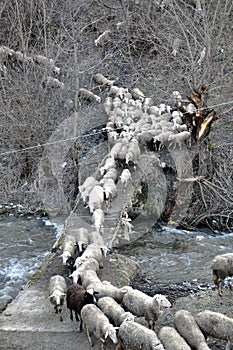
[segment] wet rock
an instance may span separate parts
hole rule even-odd
[[[6,308],[7,304],[8,304],[14,299],[10,296],[8,295],[4,295],[0,297],[0,312],[1,312]]]

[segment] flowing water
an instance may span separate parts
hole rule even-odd
[[[14,298],[22,287],[26,284],[30,277],[34,274],[45,258],[49,253],[59,231],[56,227],[52,225],[50,221],[33,218],[17,218],[12,217],[8,218],[5,218],[0,221],[0,296],[7,295]]]
[[[166,287],[171,291],[172,285],[177,296],[177,287],[182,291],[188,287],[189,292],[196,288],[210,288],[214,285],[212,281],[211,260],[216,255],[233,251],[233,233],[224,234],[201,231],[187,231],[164,227],[159,227],[158,225],[138,240],[128,245],[115,249],[116,252],[123,254],[138,262],[140,267],[139,275],[135,281],[134,286],[149,293],[159,292],[158,287],[160,285],[163,291]],[[27,282],[49,253],[57,237],[60,233],[58,228],[52,225],[50,221],[43,222],[39,219],[33,218],[16,218],[12,217],[0,220],[0,296],[5,295],[9,295],[14,298],[18,292]]]
[[[185,290],[189,293],[200,289],[213,288],[211,261],[216,255],[231,252],[233,251],[233,232],[225,234],[200,231],[187,231],[166,227],[156,227],[145,235],[139,240],[130,245],[118,248],[117,252],[126,255],[139,263],[140,269],[139,274],[133,286],[150,294],[161,291],[167,288],[171,292],[174,285],[174,294],[185,295],[181,292]],[[160,291],[157,286],[161,286]],[[180,288],[181,293],[178,292]]]

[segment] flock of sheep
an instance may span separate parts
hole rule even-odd
[[[100,340],[104,348],[108,338],[116,345],[116,349],[149,350],[188,350],[192,349],[203,350],[209,349],[203,334],[227,340],[226,350],[230,350],[233,343],[233,319],[216,312],[206,311],[201,312],[194,317],[186,310],[179,310],[174,317],[174,327],[163,326],[157,336],[153,329],[156,321],[165,308],[172,306],[166,297],[159,294],[151,297],[140,291],[128,286],[118,288],[107,281],[101,281],[98,275],[99,268],[103,268],[104,260],[109,250],[102,236],[105,216],[103,206],[105,202],[107,212],[117,194],[117,186],[118,180],[122,183],[125,190],[132,179],[131,172],[135,170],[142,151],[148,147],[152,147],[157,151],[164,147],[177,147],[182,148],[184,144],[188,145],[191,141],[191,133],[184,121],[184,115],[177,108],[172,110],[170,106],[163,104],[155,107],[152,98],[144,96],[143,92],[135,87],[130,94],[127,88],[115,86],[113,82],[99,73],[94,76],[94,80],[99,86],[109,88],[108,95],[104,102],[104,109],[109,118],[106,127],[109,145],[109,153],[99,171],[101,179],[97,179],[91,176],[86,179],[79,189],[83,202],[88,206],[94,222],[95,230],[90,232],[84,228],[71,229],[64,237],[62,259],[64,265],[68,266],[73,283],[67,288],[65,277],[58,275],[52,276],[49,283],[49,290],[50,300],[62,320],[61,312],[65,299],[72,321],[74,311],[76,320],[80,322],[80,331],[84,322],[89,341],[92,346],[91,333]],[[6,62],[10,60],[22,63],[43,65],[49,68],[55,75],[61,71],[55,64],[53,60],[40,55],[27,56],[18,51],[13,50],[5,46],[0,46],[0,74],[6,75]],[[212,266],[214,282],[218,290],[218,294],[222,296],[221,283],[227,276],[233,276],[233,253],[217,256],[213,261]],[[80,88],[77,93],[77,97],[92,102],[101,102],[101,97],[86,89]],[[42,84],[62,88],[64,84],[49,75]],[[122,218],[122,224],[128,233],[132,227],[126,210]],[[195,110],[194,105],[190,103],[183,107],[184,113],[194,116]],[[173,98],[176,106],[181,105],[182,97],[178,91],[173,91]],[[100,46],[110,33],[105,32],[95,40],[95,46]]]
[[[66,289],[64,276],[53,276],[50,281],[50,299],[55,308],[56,312],[60,312],[66,296],[66,302],[72,321],[74,311],[76,319],[80,321],[80,331],[83,323],[91,346],[92,344],[91,334],[101,341],[102,347],[106,348],[106,341],[116,344],[116,349],[184,350],[193,349],[204,350],[209,349],[203,334],[208,335],[228,341],[226,349],[230,350],[233,339],[233,319],[218,313],[206,310],[195,316],[185,310],[179,310],[174,317],[174,327],[166,326],[161,328],[157,336],[154,330],[154,326],[160,314],[166,308],[172,307],[169,301],[164,295],[149,296],[142,292],[129,286],[118,288],[107,281],[101,281],[98,275],[99,269],[103,267],[104,260],[110,248],[103,238],[104,215],[108,215],[108,210],[117,194],[117,185],[119,180],[123,185],[126,191],[128,181],[132,181],[131,174],[135,169],[141,152],[152,143],[156,145],[157,150],[164,146],[169,147],[182,147],[183,143],[189,141],[191,136],[180,112],[175,110],[171,111],[170,107],[162,104],[158,107],[137,88],[130,93],[124,88],[113,86],[114,82],[107,79],[102,74],[97,74],[94,78],[97,84],[106,86],[109,90],[108,95],[104,103],[104,107],[109,119],[106,126],[109,144],[109,152],[98,170],[98,177],[88,176],[79,188],[81,198],[92,214],[95,230],[90,232],[84,228],[70,229],[64,237],[62,258],[63,264],[68,266],[71,271],[69,276],[74,282]],[[218,289],[218,294],[221,295],[221,283],[225,277],[233,275],[233,253],[215,257],[212,266],[214,281]],[[91,102],[101,102],[100,97],[85,89],[80,89],[78,93],[79,98],[83,98]],[[177,104],[182,100],[178,91],[173,91],[173,97]],[[189,104],[186,108],[186,113],[194,113],[194,108]],[[127,210],[124,215],[126,225],[130,225]]]
[[[73,311],[77,321],[80,321],[80,332],[84,323],[90,344],[93,345],[92,334],[101,341],[103,350],[110,341],[116,344],[116,350],[125,349],[137,350],[141,349],[148,350],[189,350],[193,349],[202,350],[210,349],[207,344],[203,334],[212,336],[227,341],[226,349],[230,350],[233,343],[233,319],[216,312],[206,310],[194,316],[186,310],[178,310],[174,316],[174,327],[168,326],[162,327],[157,335],[154,331],[155,323],[164,309],[172,307],[169,300],[161,294],[157,294],[152,297],[140,291],[129,286],[118,288],[107,281],[101,281],[98,275],[99,269],[103,267],[104,261],[108,250],[100,233],[96,231],[89,231],[84,228],[73,229],[66,235],[63,244],[63,252],[61,256],[63,262],[72,272],[69,276],[74,282],[67,288],[65,278],[60,275],[52,276],[49,283],[49,290],[50,300],[54,307],[56,313],[60,312],[60,320],[62,320],[61,311],[66,298],[67,307],[70,311],[70,319],[73,320]],[[216,256],[212,263],[213,277],[219,293],[221,296],[221,282],[228,276],[233,276],[233,253]]]

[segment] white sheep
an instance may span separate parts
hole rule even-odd
[[[109,114],[112,109],[112,105],[113,107],[112,102],[113,102],[111,97],[106,97],[104,104],[104,109],[107,114]]]
[[[103,33],[99,35],[97,39],[94,40],[95,46],[98,47],[103,47],[109,40],[111,32],[110,30],[107,30],[103,32]]]
[[[57,275],[55,275],[51,277],[49,283],[49,295],[50,301],[54,306],[55,312],[58,313],[59,311],[60,315],[60,321],[62,321],[63,320],[61,315],[62,307],[62,306],[64,303],[66,292],[66,284],[65,279],[63,276]]]
[[[128,127],[128,126],[124,124],[123,127],[123,129],[120,134],[120,138],[124,138],[128,141],[129,141],[134,137],[134,133],[131,129],[130,131],[130,127]]]
[[[56,67],[55,64],[54,60],[46,57],[42,55],[32,55],[33,60],[37,63],[46,67],[51,68],[54,73],[59,74],[60,72],[60,68]]]
[[[68,276],[73,279],[73,283],[78,283],[79,278],[81,273],[84,271],[88,270],[92,270],[96,272],[100,271],[99,270],[99,264],[96,259],[92,258],[87,258],[89,259],[83,260],[84,261],[80,264],[79,264],[77,269],[72,272],[73,273]]]
[[[112,104],[113,106],[113,111],[115,115],[114,109],[116,108],[119,108],[121,106],[122,102],[122,100],[118,97],[114,97],[113,100]]]
[[[157,297],[152,297],[138,290],[134,289],[130,287],[127,287],[127,291],[124,296],[122,302],[123,306],[128,310],[137,316],[141,317],[145,317],[146,321],[148,322],[150,327],[154,328],[154,324],[155,322],[158,318],[160,313],[160,309],[159,304],[156,298]]]
[[[181,113],[177,111],[173,111],[172,114],[172,119],[174,123],[178,124],[182,124],[183,122],[181,115],[182,115]]]
[[[132,181],[132,178],[131,173],[129,169],[125,168],[125,170],[124,168],[120,176],[120,181],[122,182],[124,189],[125,190],[129,181]]]
[[[116,93],[116,97],[119,97],[121,101],[123,101],[126,93],[128,93],[128,89],[127,88],[119,87],[117,92]]]
[[[77,92],[77,95],[79,99],[83,99],[90,102],[96,102],[100,103],[101,101],[101,97],[95,94],[89,90],[84,88],[80,88]]]
[[[132,100],[132,94],[127,91],[128,92],[125,92],[124,96],[124,100],[123,101],[128,105],[130,100]]]
[[[133,321],[135,320],[135,316],[131,313],[130,312],[126,312],[113,298],[109,297],[103,297],[99,299],[98,300],[97,305],[109,319],[112,324],[117,327],[121,325],[122,322],[129,321]]]
[[[145,98],[143,104],[143,110],[144,112],[148,112],[149,111],[151,106],[152,106],[153,102],[152,98],[148,97],[149,98]]]
[[[123,118],[121,116],[117,115],[116,115],[114,119],[114,123],[115,123],[117,129],[122,129],[122,128],[124,124]]]
[[[98,244],[92,243],[93,244],[89,244],[86,249],[82,255],[82,256],[76,258],[74,266],[76,267],[76,269],[87,259],[92,258],[96,259],[98,261],[100,268],[103,268],[103,261],[104,253],[102,249]]]
[[[98,181],[92,176],[88,176],[90,177],[87,177],[83,184],[79,186],[78,187],[80,193],[84,203],[86,203],[88,199],[89,194],[94,186],[99,184],[98,183]]]
[[[102,281],[97,281],[89,284],[85,284],[86,286],[87,287],[92,289],[97,293],[96,296],[97,299],[108,296],[109,297],[113,298],[116,302],[121,303],[124,295],[127,291],[126,287],[118,288],[110,283],[109,281],[105,281],[101,282]]]
[[[123,210],[121,214],[120,224],[123,229],[124,239],[128,240],[129,242],[130,240],[129,233],[130,233],[133,227],[134,226],[130,223],[132,220],[132,219],[128,217],[128,214],[126,210]]]
[[[152,129],[148,131],[144,131],[137,134],[137,138],[140,144],[146,147],[146,146],[150,145],[153,140],[156,133],[155,134]]]
[[[153,106],[150,107],[149,112],[151,114],[156,115],[154,116],[159,116],[159,107],[153,105]]]
[[[195,108],[194,104],[190,103],[184,108],[186,109],[186,113],[193,114],[196,112],[196,106]]]
[[[177,134],[170,134],[168,138],[168,140],[170,143],[170,144],[174,146],[174,149],[177,145],[180,148],[185,145],[185,142],[189,140],[191,137],[191,135],[189,131],[183,131]]]
[[[63,82],[62,82],[56,78],[50,77],[52,76],[48,76],[43,80],[42,85],[42,87],[45,88],[45,87],[52,88],[57,88],[64,89],[64,85],[65,86]]]
[[[88,304],[83,307],[81,311],[81,317],[84,324],[86,328],[87,335],[90,345],[93,346],[90,335],[93,333],[97,339],[99,339],[102,343],[102,349],[105,349],[105,343],[107,338],[110,338],[115,345],[118,341],[116,333],[116,330],[113,325],[109,322],[108,318],[104,314],[98,307],[93,304]]]
[[[137,165],[137,162],[140,156],[140,150],[138,142],[136,139],[132,139],[129,143],[126,154],[125,158],[127,166],[130,162],[131,163],[135,166]]]
[[[100,85],[108,86],[112,86],[113,85],[115,81],[114,80],[110,80],[106,78],[103,74],[99,73],[98,73],[94,75],[93,78],[96,83]]]
[[[109,90],[108,95],[110,97],[116,97],[117,93],[118,93],[119,87],[114,85],[113,84]]]
[[[222,314],[217,312],[213,312],[208,310],[205,310],[205,311],[198,313],[195,318],[196,321],[201,330],[207,335],[209,335],[219,339],[227,340],[227,343],[226,350],[231,350],[233,345],[233,319]]]
[[[116,196],[117,194],[117,187],[113,179],[109,178],[104,178],[99,182],[102,184],[103,188],[106,205],[107,209],[111,206],[111,203]]]
[[[111,147],[112,147],[116,144],[119,137],[119,135],[117,131],[113,130],[114,131],[109,131],[108,134],[108,146],[110,152]]]
[[[92,216],[92,217],[96,231],[97,233],[98,231],[98,233],[103,231],[104,224],[104,220],[105,218],[103,210],[99,208],[97,208],[94,212]]]
[[[124,161],[126,159],[126,155],[128,146],[128,140],[124,138],[125,139],[119,139],[119,140],[112,148],[110,152],[111,155],[114,156],[115,159],[118,159]]]
[[[106,245],[103,237],[100,233],[95,231],[90,231],[88,235],[88,240],[89,244],[95,243],[96,244],[101,248],[102,252],[105,258],[106,257],[109,250]]]
[[[192,315],[189,311],[185,310],[180,310],[175,313],[174,318],[174,323],[175,327],[179,333],[187,342],[191,347],[197,350],[210,350],[205,340],[205,338],[203,334],[197,324],[194,317]]]
[[[142,350],[165,350],[162,344],[158,338],[155,332],[140,324],[136,322],[130,321],[126,321],[121,324],[118,331],[119,343],[115,350],[125,349],[134,350],[144,349]]]
[[[174,130],[179,131],[177,132],[188,131],[188,128],[186,124],[174,124]]]
[[[144,114],[144,113],[143,109],[142,111],[143,103],[141,99],[137,99],[136,101],[135,99],[135,112],[139,111],[141,113],[139,114]]]
[[[80,279],[81,284],[84,288],[88,289],[92,289],[92,287],[89,288],[89,284],[91,286],[96,284],[101,283],[101,281],[98,276],[96,272],[97,271],[91,270],[85,270],[76,274],[79,280]],[[96,289],[95,292],[97,292]]]
[[[99,185],[95,185],[92,189],[89,194],[88,206],[90,210],[90,214],[91,212],[93,215],[94,210],[98,209],[102,209],[102,207],[104,200],[104,194],[103,187],[102,187]]]
[[[0,46],[0,61],[4,62],[5,61],[12,57],[14,53],[14,50],[9,48],[6,46]]]
[[[109,169],[106,173],[105,175],[104,173],[103,179],[111,179],[115,182],[117,181],[118,175],[117,169],[113,168]]]
[[[75,229],[71,230],[73,231],[68,231],[74,236],[76,241],[76,245],[78,246],[79,253],[82,253],[86,248],[88,244],[88,230],[86,228],[82,227],[81,228]]]
[[[74,236],[72,235],[65,235],[63,245],[63,253],[59,256],[61,257],[63,261],[63,265],[67,265],[67,266],[71,267],[75,256],[76,248],[76,240]]]
[[[154,297],[157,301],[158,302],[160,311],[164,311],[162,310],[167,309],[171,307],[172,306],[170,302],[167,298],[167,297],[161,294],[155,294]]]
[[[132,95],[133,99],[137,100],[141,100],[139,101],[143,102],[145,98],[145,96],[141,90],[137,88],[134,88],[132,91]]]
[[[148,121],[144,118],[142,119],[141,119],[136,122],[135,131],[136,133],[141,132],[142,128],[147,122]]]
[[[125,139],[119,139],[114,145],[111,149],[110,154],[112,158],[113,156],[115,160],[116,159],[118,158],[118,154],[122,148],[123,144],[125,143]],[[128,143],[127,141],[126,143]]]
[[[175,103],[180,103],[182,99],[182,97],[179,91],[175,90],[177,91],[172,91],[172,96],[174,100]]]
[[[26,54],[19,51],[15,51],[14,54],[14,56],[17,61],[18,62],[22,63],[31,64],[34,62],[32,58],[32,57],[27,56]]]
[[[105,161],[104,165],[99,169],[99,170],[102,176],[103,175],[104,175],[105,172],[112,168],[116,168],[116,163],[114,158],[112,157],[108,157]]]
[[[160,329],[159,334],[158,333],[159,338],[165,347],[166,350],[191,350],[191,349],[184,339],[181,336],[173,327],[165,326]]]
[[[179,38],[175,38],[173,42],[173,47],[172,47],[173,49],[171,53],[174,57],[176,57],[180,50],[182,43],[182,42]]]
[[[233,275],[233,253],[226,253],[228,254],[217,255],[213,260],[211,266],[213,273],[213,279],[218,291],[218,295],[222,297],[221,283],[227,276],[232,277]]]

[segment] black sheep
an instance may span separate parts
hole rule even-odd
[[[73,310],[75,313],[76,322],[80,320],[80,331],[82,331],[82,320],[80,316],[81,310],[84,305],[89,304],[96,304],[96,300],[95,296],[96,292],[95,293],[93,289],[89,289],[87,290],[82,286],[77,284],[73,284],[67,289],[66,298],[67,308],[70,309],[70,318],[73,322]]]

